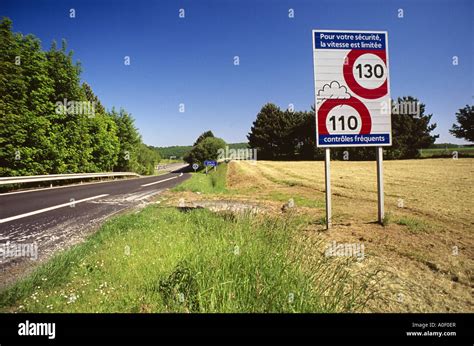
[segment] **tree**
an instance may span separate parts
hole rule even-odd
[[[312,106],[310,111],[297,112],[298,118],[298,122],[293,131],[292,130],[292,134],[296,139],[296,150],[297,154],[296,158],[304,160],[311,160],[323,157],[323,150],[316,147],[316,127],[314,106]]]
[[[90,85],[85,82],[83,82],[81,86],[83,94],[85,95],[86,100],[90,102],[94,105],[95,113],[99,113],[103,114],[107,113],[104,107],[101,103],[99,99],[94,93]]]
[[[140,143],[137,151],[139,167],[136,173],[143,174],[153,174],[156,166],[159,162],[161,158],[158,152],[150,146]]]
[[[49,100],[53,92],[52,81],[47,72],[47,61],[38,39],[31,35],[23,36],[19,34],[13,34],[11,30],[12,21],[5,17],[0,23],[0,96],[0,121],[2,125],[0,129],[0,175],[20,175],[48,173],[52,167],[51,154],[53,150],[50,135],[50,122],[48,116],[54,110],[53,105]]]
[[[392,114],[391,118],[392,124],[392,146],[387,149],[387,159],[403,159],[419,157],[419,149],[430,147],[440,135],[431,135],[431,132],[436,129],[437,123],[430,124],[432,114],[425,114],[425,105],[416,98],[410,96],[396,99],[398,104],[418,104],[419,114]]]
[[[81,65],[73,60],[73,53],[66,50],[66,41],[63,40],[60,50],[54,41],[47,52],[42,50],[40,41],[32,35],[25,36],[12,32],[12,21],[5,17],[0,22],[0,176],[106,171],[115,169],[136,171],[140,173],[153,173],[155,164],[159,161],[159,154],[142,143],[138,130],[134,127],[133,118],[124,110],[108,114],[98,98],[87,83],[80,83]]]
[[[89,115],[82,112],[78,112],[77,109],[70,109],[66,106],[71,102],[78,104],[87,100],[83,90],[80,84],[80,78],[81,68],[79,64],[73,62],[73,52],[67,52],[67,45],[64,39],[60,48],[58,50],[54,41],[50,49],[46,54],[48,61],[48,74],[53,81],[54,92],[50,101],[57,105],[55,110],[50,117],[52,124],[52,139],[55,147],[54,164],[53,170],[58,173],[93,172],[95,167],[92,163],[92,155],[91,136],[88,130],[90,119]],[[58,107],[57,104],[64,104],[64,107]]]
[[[118,158],[114,170],[117,171],[135,171],[138,167],[138,153],[139,145],[141,142],[141,138],[134,124],[134,120],[128,112],[121,108],[118,112],[113,108],[110,114],[117,127],[117,134],[120,142],[119,149],[120,147]]]
[[[302,121],[302,114],[295,112],[283,111],[274,104],[268,103],[263,106],[254,122],[250,132],[247,136],[251,148],[257,149],[260,159],[289,159],[294,158],[297,154],[296,146],[298,143],[298,138],[295,138],[294,128]]]
[[[172,146],[168,147],[153,147],[160,155],[160,157],[165,158],[169,158],[173,156],[177,158],[177,159],[182,158],[192,149],[192,146]]]
[[[474,106],[467,105],[456,113],[457,124],[453,124],[452,128],[449,130],[451,134],[458,138],[462,138],[470,142],[474,142]]]
[[[120,142],[117,133],[117,126],[114,120],[105,110],[97,96],[93,92],[91,87],[87,83],[83,83],[81,87],[87,101],[91,103],[94,107],[94,114],[88,118],[88,131],[91,139],[90,144],[92,149],[90,161],[91,161],[91,166],[93,171],[111,171],[116,163],[117,161],[120,148]]]
[[[193,145],[194,146],[195,146],[205,139],[210,137],[214,137],[214,134],[210,130],[201,134],[197,139]]]
[[[226,143],[223,139],[215,137],[207,137],[199,142],[199,143],[192,148],[190,152],[185,155],[184,160],[190,164],[197,163],[203,165],[204,161],[209,160],[217,160],[218,154],[219,149],[225,149]]]

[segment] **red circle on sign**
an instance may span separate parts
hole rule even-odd
[[[373,89],[369,89],[365,88],[358,83],[355,78],[353,74],[353,66],[358,57],[364,54],[373,54],[381,58],[387,67],[386,56],[386,52],[383,50],[351,50],[346,57],[346,62],[343,67],[343,72],[344,78],[349,88],[356,94],[361,97],[368,99],[376,99],[381,97],[387,94],[388,90],[388,86],[387,79],[385,81],[380,87]]]
[[[370,134],[372,125],[371,117],[369,112],[366,106],[358,99],[354,97],[352,97],[345,99],[329,99],[325,100],[318,110],[318,134],[323,135],[329,135],[326,124],[326,119],[329,113],[334,107],[339,106],[346,105],[351,107],[355,109],[359,114],[361,118],[362,124],[359,134]]]

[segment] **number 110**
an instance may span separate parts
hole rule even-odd
[[[328,121],[332,122],[332,127],[333,131],[336,131],[336,124],[338,120],[339,121],[341,125],[341,130],[344,131],[347,123],[347,127],[351,130],[355,130],[358,126],[358,121],[356,117],[355,116],[351,116],[347,117],[343,115],[342,115],[337,118],[337,120],[335,116],[330,117]]]

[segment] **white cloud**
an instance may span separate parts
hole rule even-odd
[[[333,81],[329,84],[325,84],[322,89],[318,90],[318,98],[319,100],[326,99],[346,99],[351,97],[351,96],[348,92],[346,87],[345,86],[341,86],[337,81]]]

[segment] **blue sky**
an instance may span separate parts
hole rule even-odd
[[[438,125],[439,142],[464,143],[450,135],[448,131],[455,119],[456,110],[473,102],[474,89],[473,56],[474,50],[473,19],[474,2],[469,0],[308,1],[234,0],[221,1],[83,0],[1,0],[0,15],[13,19],[13,31],[37,35],[47,50],[52,40],[65,38],[83,67],[82,79],[88,82],[106,107],[123,107],[133,115],[145,143],[157,146],[182,145],[192,144],[199,134],[209,129],[228,142],[246,141],[246,136],[261,106],[270,101],[286,109],[291,102],[297,110],[309,110],[314,101],[311,29],[369,30],[387,30],[389,34],[390,79],[392,97],[411,95],[419,98]],[[68,18],[71,7],[76,10],[76,19]],[[124,56],[130,56],[131,66],[124,65]],[[178,15],[181,8],[185,9],[185,19],[180,19]],[[185,104],[185,113],[179,113],[179,103]],[[287,17],[289,8],[294,9],[294,18]],[[239,56],[240,66],[234,66],[234,56]],[[398,9],[403,9],[405,18],[398,18]],[[453,56],[458,56],[459,65],[453,65]]]

